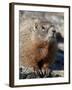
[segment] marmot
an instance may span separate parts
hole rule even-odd
[[[40,20],[36,19],[36,20],[29,19],[25,21],[20,24],[20,62],[25,68],[25,66],[29,68],[33,68],[33,71],[37,73],[37,72],[41,73],[45,74],[43,73],[48,73],[48,70],[50,66],[51,66],[54,61],[56,52],[57,52],[57,46],[56,33],[55,26],[51,23],[48,21],[44,20]]]

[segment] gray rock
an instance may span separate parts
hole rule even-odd
[[[27,75],[26,79],[36,78],[36,75],[33,73],[31,73]]]

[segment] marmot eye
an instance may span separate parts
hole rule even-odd
[[[42,25],[42,29],[45,29],[44,25],[43,27]]]
[[[37,26],[34,27],[37,29]]]

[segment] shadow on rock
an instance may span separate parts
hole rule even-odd
[[[59,43],[63,43],[64,42],[64,38],[62,36],[60,32],[57,32],[56,34],[57,42]]]
[[[49,67],[53,70],[64,70],[64,51],[63,51],[59,49],[57,54],[56,56],[55,63],[51,66],[53,67]]]

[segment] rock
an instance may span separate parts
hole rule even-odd
[[[19,78],[20,79],[27,79],[40,78],[51,78],[56,77],[60,77],[64,76],[64,72],[62,71],[63,70],[59,71],[55,70],[57,71],[52,71],[48,74],[43,75],[42,73],[42,75],[33,73],[24,74],[26,73],[20,73]]]
[[[27,75],[26,79],[36,78],[36,75],[33,73],[31,73]]]
[[[23,73],[20,73],[19,78],[20,79],[26,79],[27,75]]]

